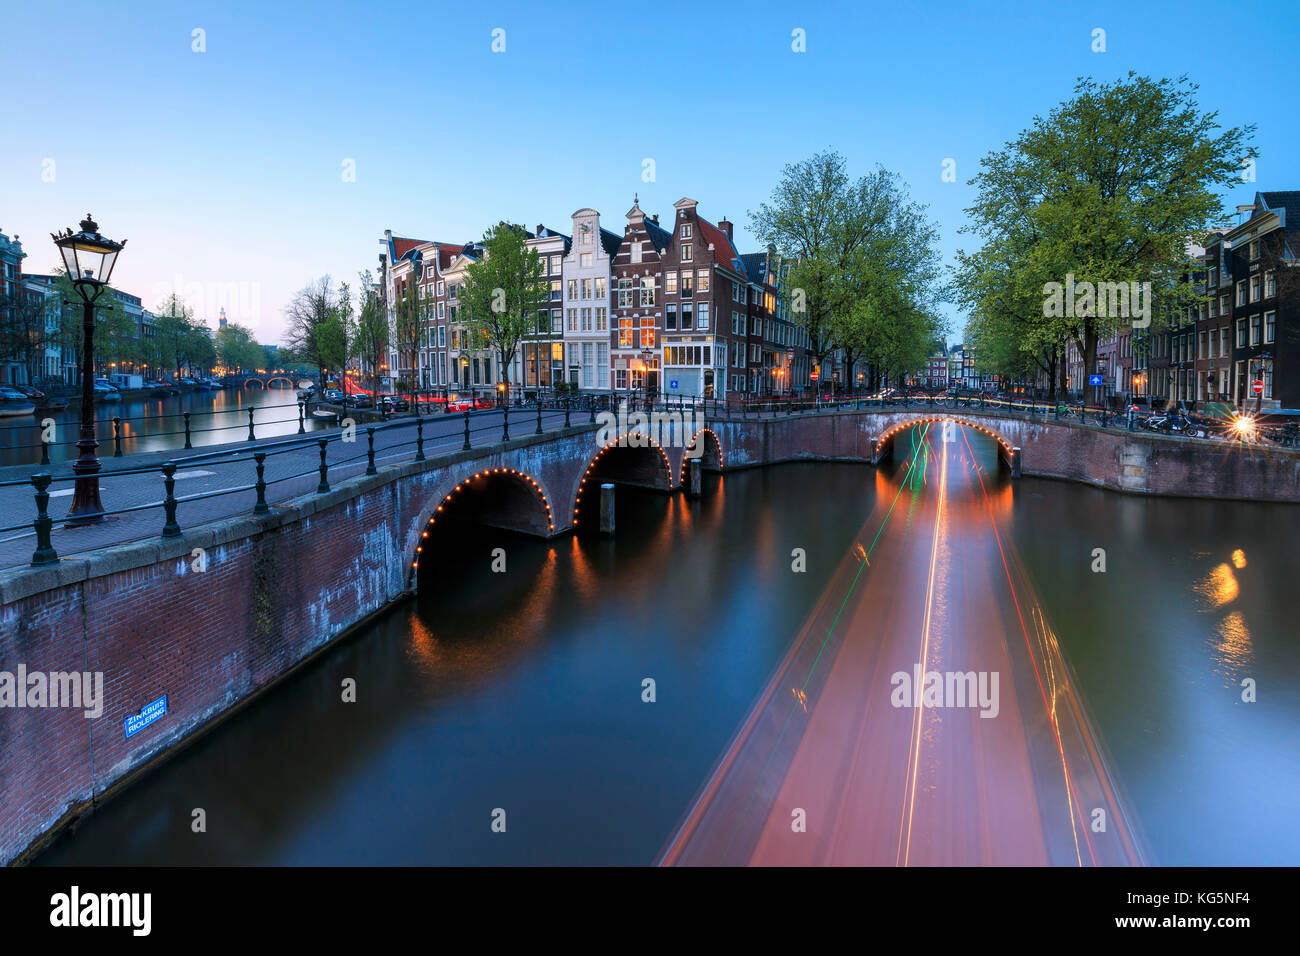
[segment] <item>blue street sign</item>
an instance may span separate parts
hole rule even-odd
[[[162,697],[145,705],[139,714],[128,715],[124,721],[125,738],[129,738],[167,713],[167,697],[165,693]]]
[[[1103,385],[1103,376],[1100,374],[1089,374],[1089,385],[1095,386],[1099,386]]]
[[[678,380],[670,380],[670,388],[674,389],[678,389]]]

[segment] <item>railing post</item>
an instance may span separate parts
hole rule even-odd
[[[1080,409],[1080,419],[1081,423],[1086,423],[1086,417],[1087,411],[1086,398],[1085,401],[1081,404]]]
[[[595,395],[589,395],[588,401],[590,413],[590,424],[595,424],[596,420],[595,411]]]
[[[540,395],[540,391],[536,400],[537,405],[536,428],[535,434],[539,435],[543,433],[542,426],[542,404]]]
[[[165,511],[165,522],[162,532],[162,537],[176,537],[182,533],[176,519],[177,501],[174,495],[176,464],[169,461],[163,465],[162,470],[164,475],[165,493],[164,505]]]
[[[36,489],[35,499],[38,511],[34,524],[37,540],[37,546],[32,557],[31,565],[37,567],[58,563],[59,559],[50,539],[53,522],[47,511],[49,496],[48,489],[53,477],[46,472],[32,476],[32,482]]]
[[[509,441],[508,420],[509,406],[508,402],[502,406],[503,420],[503,434],[502,441]]]
[[[299,425],[298,434],[305,434],[305,402],[301,400],[298,402],[299,416]]]
[[[377,474],[377,469],[375,465],[375,459],[374,438],[375,430],[374,426],[367,426],[368,450],[368,461],[366,475],[373,475]]]
[[[419,461],[425,460],[424,447],[423,424],[423,418],[417,417],[417,451],[416,460]]]
[[[191,432],[190,417],[191,413],[187,411],[183,413],[184,425],[184,449],[192,449],[191,438]]]
[[[471,446],[470,441],[470,429],[469,424],[470,418],[470,414],[467,410],[464,414],[464,437],[463,450],[469,450]]]
[[[319,469],[320,479],[317,489],[318,494],[327,493],[330,489],[327,478],[327,447],[328,439],[323,438],[318,440],[320,461]]]
[[[565,417],[564,426],[566,429],[570,427],[570,399],[566,394],[565,401]]]
[[[123,454],[122,447],[121,424],[121,418],[117,416],[113,417],[114,441],[114,457],[121,457]],[[43,465],[49,461],[42,461]]]
[[[254,430],[254,408],[248,408],[249,429],[248,440],[252,442],[256,438]]]
[[[254,510],[254,514],[264,514],[270,511],[265,497],[266,485],[264,478],[264,463],[267,456],[265,452],[256,452],[255,455],[257,479],[256,483],[257,499]]]
[[[45,440],[43,428],[42,432],[41,443],[41,450],[42,448],[40,464],[43,465],[47,465],[51,464],[49,456],[49,447],[50,443]]]

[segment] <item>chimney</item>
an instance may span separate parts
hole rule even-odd
[[[717,222],[718,227],[722,230],[729,240],[733,238],[733,223],[724,218]]]
[[[651,216],[651,220],[657,225],[659,221],[659,215],[656,213]]]
[[[539,236],[543,233],[544,229],[544,224],[538,224],[535,231],[535,235]]]

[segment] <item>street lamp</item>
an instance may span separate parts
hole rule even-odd
[[[97,446],[94,394],[94,309],[96,301],[108,285],[116,260],[126,241],[116,242],[99,235],[97,225],[89,214],[80,224],[81,231],[74,234],[70,228],[63,233],[51,233],[52,237],[62,256],[66,271],[83,303],[82,402],[80,432],[77,444],[80,454],[72,466],[76,477],[73,503],[67,515],[69,524],[74,526],[103,520],[104,512],[100,499],[98,477],[100,463],[95,453]]]

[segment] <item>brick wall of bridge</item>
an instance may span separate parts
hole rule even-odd
[[[277,679],[364,619],[390,605],[413,585],[411,564],[427,522],[447,496],[472,476],[503,468],[525,493],[508,496],[509,505],[484,520],[541,533],[562,533],[571,527],[574,500],[598,448],[593,427],[576,427],[561,434],[519,438],[507,444],[394,466],[276,508],[268,516],[231,519],[188,530],[179,539],[155,539],[64,559],[55,567],[0,572],[0,671],[101,671],[105,681],[105,709],[100,719],[85,719],[77,709],[0,709],[0,861],[10,861],[61,820]],[[950,416],[984,428],[1021,447],[1024,474],[1079,480],[1127,491],[1295,501],[1300,498],[1300,454],[1276,449],[1227,447],[1212,443],[1028,421],[962,410]],[[944,416],[915,411],[805,414],[772,420],[734,419],[707,422],[704,467],[728,470],[798,460],[874,461],[883,436],[910,422]],[[672,446],[610,464],[617,479],[662,488],[681,486],[682,448]],[[166,693],[170,713],[127,741],[123,719]],[[193,571],[193,548],[207,550],[208,570]]]

